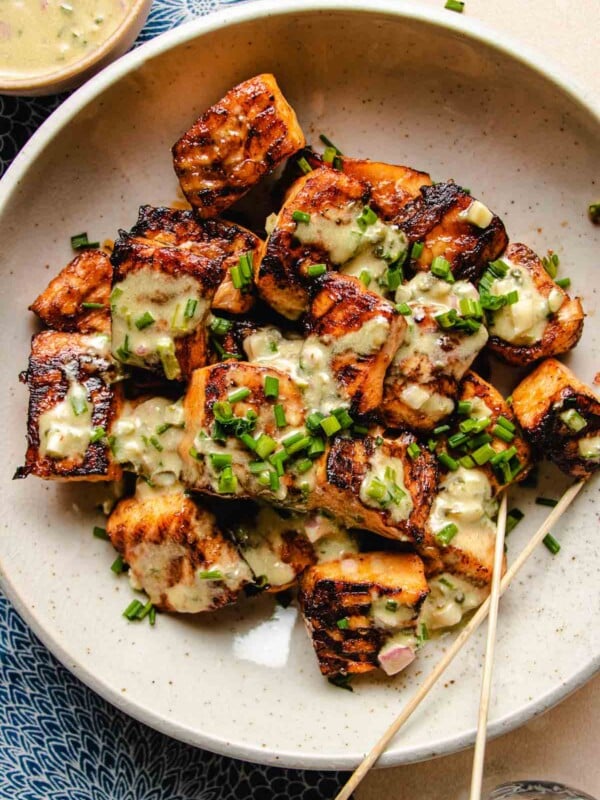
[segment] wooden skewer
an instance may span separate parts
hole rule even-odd
[[[384,733],[338,794],[334,800],[347,800],[385,750],[394,736],[419,705],[464,645],[487,617],[490,605],[489,596],[463,629],[418,690],[408,702],[400,714]],[[585,484],[585,480],[581,480],[566,490],[558,504],[552,510],[545,521],[531,538],[504,576],[500,586],[500,595],[502,596],[514,578],[543,539],[569,506]]]
[[[480,800],[482,786],[484,761],[486,745],[488,713],[490,701],[499,604],[501,588],[502,565],[504,558],[504,546],[507,516],[507,491],[505,491],[501,503],[498,516],[491,587],[489,599],[489,615],[484,666],[482,681],[477,733],[474,754],[470,796],[470,800]]]

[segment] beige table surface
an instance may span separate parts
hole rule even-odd
[[[520,778],[538,778],[561,781],[600,797],[600,675],[555,708],[520,729],[488,743],[484,788],[487,792],[499,783]],[[599,101],[600,97],[598,58],[600,48],[600,0],[466,0],[464,16],[474,18],[532,48],[541,50]],[[372,772],[355,793],[356,800],[467,800],[470,782],[472,749],[456,755],[414,765]],[[421,0],[422,5],[441,8],[445,0]]]

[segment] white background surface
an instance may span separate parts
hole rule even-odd
[[[487,792],[500,783],[515,779],[532,778],[561,781],[600,797],[599,735],[600,731],[600,675],[582,689],[559,706],[520,729],[488,744],[484,788]],[[550,56],[588,92],[600,98],[600,83],[597,70],[600,35],[600,0],[466,0],[464,15],[477,19]],[[356,800],[467,800],[473,750],[469,749],[459,754],[419,764],[372,772],[356,792]],[[422,0],[422,4],[437,8],[443,5],[443,0]]]

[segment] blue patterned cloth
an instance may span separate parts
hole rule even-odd
[[[147,728],[106,703],[63,668],[29,630],[5,598],[0,595],[0,799],[6,800],[230,800],[320,800],[334,797],[344,781],[343,774],[295,771],[255,766],[194,749]],[[42,98],[0,96],[0,170],[2,175],[22,146],[66,95]],[[136,45],[193,18],[217,10],[219,0],[155,0],[151,13]]]

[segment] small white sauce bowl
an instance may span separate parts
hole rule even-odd
[[[79,60],[61,68],[49,70],[46,74],[11,78],[2,75],[0,69],[0,93],[16,95],[35,96],[59,93],[79,86],[94,74],[129,50],[146,20],[153,0],[132,0],[131,5],[119,26],[105,39],[100,44]]]

